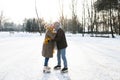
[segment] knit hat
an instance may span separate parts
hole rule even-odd
[[[57,31],[60,27],[60,23],[58,22],[54,22],[54,26]]]

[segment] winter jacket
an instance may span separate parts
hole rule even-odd
[[[57,33],[52,33],[51,31],[47,31],[45,37],[42,49],[42,56],[45,57],[49,58],[53,57],[53,54],[55,43],[56,42],[51,40],[54,39],[56,34]]]
[[[57,33],[54,39],[55,42],[56,40],[57,49],[59,49],[57,50],[62,49],[67,47],[67,43],[64,31],[60,28],[57,30]]]

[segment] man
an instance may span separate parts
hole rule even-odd
[[[57,58],[58,64],[53,68],[56,70],[60,70],[61,68],[61,56],[63,61],[64,67],[64,68],[60,71],[64,73],[69,71],[68,70],[66,55],[66,51],[67,43],[64,31],[60,28],[60,23],[59,22],[55,22],[54,25],[56,31],[57,31],[56,35],[54,39],[56,41],[57,49]]]

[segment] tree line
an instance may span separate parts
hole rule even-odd
[[[85,0],[83,6],[83,7],[85,7],[85,4],[88,8],[83,8],[85,9],[83,10],[87,12],[82,12],[84,13],[83,18],[83,25],[84,23],[83,27],[86,27],[87,25],[87,30],[85,31],[84,29],[84,32],[88,31],[86,32],[91,33],[91,36],[97,36],[99,34],[111,34],[111,35],[114,39],[115,35],[115,34],[120,35],[120,1],[118,0],[98,0],[94,1],[96,0],[91,0],[91,3],[89,7],[88,6],[87,0]],[[89,15],[84,17],[85,14]]]
[[[78,8],[77,4],[79,5],[78,0],[71,0],[71,10],[72,16],[71,14],[71,19],[68,19],[64,14],[64,0],[59,0],[60,8],[61,8],[59,20],[61,22],[62,28],[65,30],[63,31],[69,32],[74,34],[78,33],[82,33],[83,37],[85,33],[86,34],[91,34],[91,36],[98,36],[100,33],[102,37],[102,34],[111,34],[111,35],[114,39],[115,35],[115,34],[120,35],[120,1],[118,0],[83,0],[82,7],[83,5],[82,16],[79,20],[80,13],[77,13],[77,7],[79,10],[79,7]],[[34,18],[32,19],[25,19],[23,23],[19,29],[20,31],[35,32],[41,32],[39,33],[45,32],[44,26],[46,23],[43,17],[39,19]],[[1,11],[0,20],[0,31],[17,30],[19,30],[14,28],[16,27],[11,27],[10,29],[10,26],[17,26],[13,23],[10,23],[6,22],[5,24],[5,20],[2,12]],[[5,26],[9,26],[9,28],[7,27]],[[89,2],[90,1],[92,2]]]

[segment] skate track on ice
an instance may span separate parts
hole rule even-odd
[[[54,58],[51,58],[49,62],[49,64],[52,69],[50,74],[46,74],[42,73],[43,65],[44,58],[41,55],[41,50],[44,37],[44,35],[40,36],[38,35],[40,34],[24,34],[27,36],[19,36],[19,33],[15,33],[14,35],[7,35],[7,37],[2,38],[0,34],[0,43],[1,41],[0,48],[0,80],[120,80],[120,38],[114,38],[116,39],[108,38],[103,38],[85,37],[81,37],[81,35],[67,35],[68,47],[66,53],[68,60],[69,69],[69,73],[65,74],[62,74],[58,71],[54,71],[53,68],[56,64],[56,53],[54,53]]]

